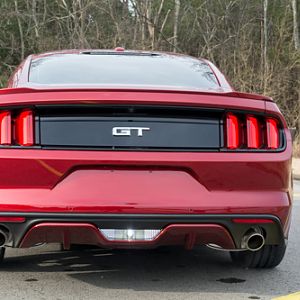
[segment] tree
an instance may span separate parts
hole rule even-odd
[[[218,66],[231,81],[234,87],[239,90],[249,92],[264,93],[274,98],[285,115],[290,126],[300,125],[300,94],[299,11],[299,1],[295,0],[184,0],[75,0],[0,0],[0,85],[5,86],[9,76],[24,57],[30,54],[60,49],[81,48],[111,48],[122,46],[128,49],[138,49],[181,52],[198,57],[208,58]]]
[[[293,33],[295,49],[298,50],[300,48],[299,43],[299,31],[298,26],[297,9],[297,5],[296,0],[292,0],[293,19]]]

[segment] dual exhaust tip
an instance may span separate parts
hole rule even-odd
[[[254,230],[251,230],[249,233],[245,234],[243,238],[242,237],[241,247],[244,249],[251,251],[257,251],[261,249],[265,244],[265,239],[263,235],[261,233]]]

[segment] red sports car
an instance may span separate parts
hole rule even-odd
[[[67,249],[73,244],[84,244],[115,248],[147,248],[168,245],[182,245],[188,250],[200,244],[216,249],[230,251],[233,261],[248,267],[268,268],[278,265],[284,256],[290,224],[292,200],[291,162],[292,148],[291,136],[285,120],[274,102],[269,97],[238,92],[233,89],[219,70],[209,61],[182,55],[141,51],[128,51],[118,48],[114,50],[71,50],[32,55],[25,59],[12,76],[7,88],[0,90],[0,241],[2,260],[6,247],[30,247],[44,243],[61,243]]]

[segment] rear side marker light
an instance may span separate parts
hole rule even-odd
[[[16,140],[19,145],[24,146],[32,146],[34,143],[34,119],[33,112],[30,110],[26,110],[22,112],[21,112],[17,118],[16,121]]]
[[[0,144],[3,145],[10,145],[12,140],[11,120],[11,113],[7,111],[4,111],[0,113]]]
[[[236,218],[232,219],[232,222],[236,223],[245,224],[260,224],[273,223],[273,220],[269,219],[253,219]]]
[[[249,148],[256,149],[260,147],[260,129],[259,124],[257,118],[256,118],[252,116],[247,116],[247,123],[246,121],[247,129],[247,147]]]
[[[9,223],[24,223],[26,219],[23,217],[0,217],[0,222]]]
[[[270,149],[275,149],[279,148],[279,134],[278,123],[275,119],[271,118],[267,118],[266,122],[267,132],[267,147]]]
[[[238,119],[235,115],[231,114],[228,114],[226,120],[226,128],[227,144],[227,148],[231,149],[235,149],[239,147],[239,123]]]

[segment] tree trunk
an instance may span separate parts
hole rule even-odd
[[[15,7],[15,11],[17,19],[18,26],[20,38],[21,50],[21,60],[24,60],[25,52],[24,37],[22,24],[20,18],[20,13],[19,13],[17,0],[14,1]]]
[[[268,9],[268,0],[264,0],[263,10],[264,12],[263,21],[264,19],[264,30],[263,28],[264,36],[264,47],[263,51],[264,63],[264,93],[266,90],[268,73],[268,60],[267,56],[268,42],[268,21],[267,17]]]
[[[298,28],[297,11],[297,0],[292,0],[293,19],[293,33],[295,49],[298,50],[300,48],[299,41],[299,32]]]
[[[173,52],[176,52],[178,47],[178,26],[179,18],[180,4],[180,0],[175,0],[175,7],[174,20],[173,37],[174,35],[173,46]]]

